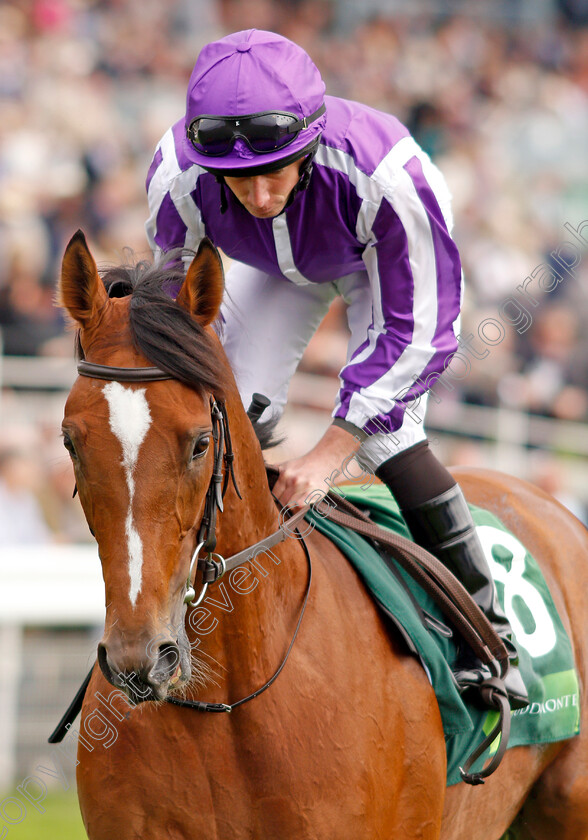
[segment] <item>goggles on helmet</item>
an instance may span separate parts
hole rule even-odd
[[[187,135],[192,145],[200,154],[215,157],[226,155],[232,148],[239,137],[246,143],[250,150],[257,154],[267,154],[285,147],[294,141],[300,131],[305,129],[325,112],[324,102],[318,110],[309,116],[299,120],[296,115],[286,112],[270,111],[237,117],[227,116],[201,115],[192,120],[187,131]]]

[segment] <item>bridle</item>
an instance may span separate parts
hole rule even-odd
[[[309,597],[312,575],[311,559],[305,541],[296,526],[308,511],[308,507],[304,507],[280,525],[276,531],[249,547],[226,559],[216,552],[216,528],[218,512],[223,513],[223,498],[231,481],[238,497],[242,498],[237,485],[233,467],[234,457],[227,413],[224,402],[218,401],[211,394],[210,404],[213,444],[213,469],[204,504],[204,512],[198,529],[197,544],[191,560],[183,603],[195,608],[204,598],[209,585],[218,582],[226,573],[251,560],[294,534],[303,546],[309,569],[307,587],[295,631],[285,655],[277,671],[261,688],[244,698],[231,704],[209,703],[167,697],[166,702],[208,712],[227,712],[259,695],[271,685],[284,667],[297,636]],[[86,377],[124,383],[141,383],[177,379],[173,375],[157,367],[120,367],[98,364],[82,359],[77,364],[78,374]],[[202,576],[202,588],[197,599],[192,578],[199,570]],[[199,557],[203,550],[206,556]]]

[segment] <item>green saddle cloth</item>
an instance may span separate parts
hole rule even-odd
[[[579,685],[569,638],[558,615],[544,578],[537,564],[518,539],[508,531],[496,516],[480,508],[470,507],[495,581],[499,599],[512,625],[520,655],[520,668],[529,693],[529,707],[512,712],[509,747],[565,740],[578,734],[580,724]],[[377,602],[395,617],[412,641],[437,695],[445,736],[448,762],[447,785],[461,781],[459,767],[497,722],[498,713],[492,710],[486,711],[466,703],[457,690],[451,674],[456,652],[453,640],[437,630],[425,627],[404,588],[368,541],[357,533],[335,524],[311,510],[306,518],[319,530],[326,535],[346,554]],[[410,534],[397,506],[384,485],[374,485],[368,488],[348,486],[336,488],[351,502],[369,512],[373,523],[409,538]],[[445,619],[433,600],[398,565],[399,573],[424,611],[444,625]],[[495,742],[478,761],[470,772],[478,771],[498,747]]]

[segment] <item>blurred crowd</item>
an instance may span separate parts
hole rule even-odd
[[[556,419],[588,421],[588,261],[582,260],[588,240],[588,185],[588,18],[581,0],[537,5],[548,13],[516,23],[484,12],[492,3],[476,4],[478,13],[458,12],[459,3],[425,3],[419,15],[407,3],[375,4],[383,9],[344,27],[338,0],[0,0],[0,335],[5,356],[71,355],[73,342],[54,303],[54,287],[64,246],[75,229],[83,228],[100,263],[123,262],[131,249],[140,259],[148,255],[143,226],[147,211],[143,181],[158,137],[183,113],[186,84],[201,45],[228,32],[253,26],[281,32],[306,48],[321,70],[329,93],[364,102],[398,116],[445,173],[454,197],[455,237],[461,253],[467,285],[461,334],[476,335],[487,318],[505,327],[486,359],[472,361],[467,377],[455,382],[452,400],[483,405],[506,405]],[[3,497],[10,485],[39,507],[27,516],[61,538],[79,539],[79,523],[55,522],[42,502],[42,479],[19,469],[13,458],[21,452],[5,434],[0,442],[0,507],[16,526]],[[303,361],[306,370],[335,376],[345,356],[344,312],[336,307]],[[552,255],[567,242],[577,247],[573,266],[550,285],[539,279],[558,266]],[[525,307],[517,322],[505,320],[506,302],[514,300]],[[9,421],[0,417],[0,433]]]

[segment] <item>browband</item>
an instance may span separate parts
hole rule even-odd
[[[123,382],[136,382],[170,380],[174,378],[172,375],[156,367],[140,367],[134,368],[116,367],[89,362],[85,360],[80,360],[77,365],[78,374],[86,377]]]

